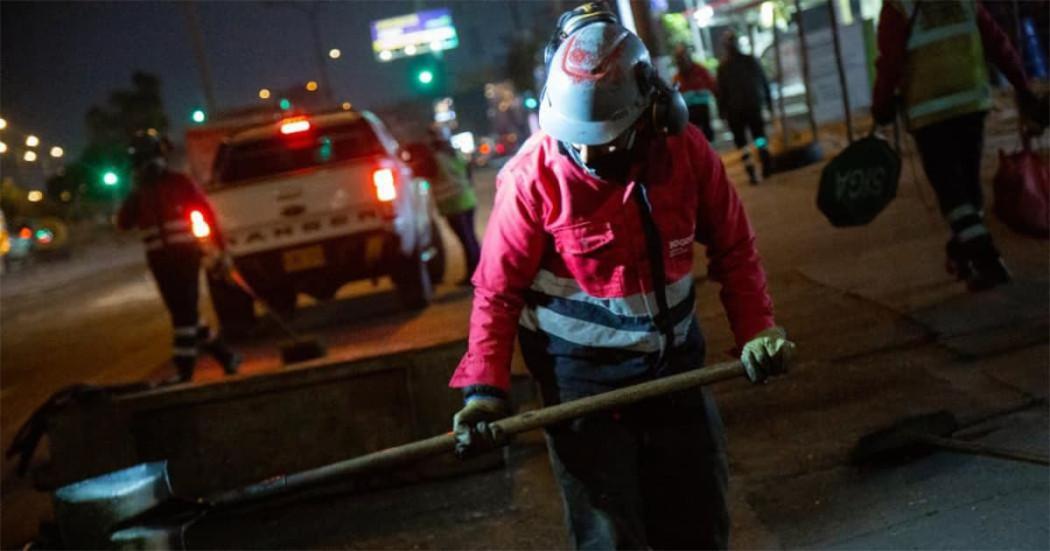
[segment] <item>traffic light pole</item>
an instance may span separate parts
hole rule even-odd
[[[203,37],[201,33],[194,0],[186,0],[181,2],[186,16],[189,33],[202,83],[208,113],[216,113],[216,104],[213,84],[205,52]]]

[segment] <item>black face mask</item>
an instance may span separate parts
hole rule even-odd
[[[562,142],[560,146],[563,152],[569,156],[576,164],[593,176],[606,181],[624,182],[627,177],[633,157],[634,146],[640,137],[636,134],[627,140],[625,146],[609,153],[600,156],[585,163],[576,149],[570,144]]]
[[[631,162],[631,151],[626,149],[615,151],[601,156],[584,165],[584,167],[600,178],[604,180],[622,181],[626,179]]]

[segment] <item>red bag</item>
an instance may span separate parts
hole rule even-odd
[[[1000,163],[994,179],[994,212],[1007,226],[1018,232],[1045,238],[1050,237],[1050,165],[1035,152],[1031,150],[1026,140],[1023,148],[1017,152],[1007,155],[1003,150],[999,152]]]

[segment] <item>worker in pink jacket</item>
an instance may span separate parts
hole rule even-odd
[[[549,73],[539,112],[542,131],[532,136],[498,175],[495,203],[483,243],[481,260],[473,279],[475,291],[468,349],[450,383],[464,391],[466,403],[453,422],[463,455],[492,445],[488,423],[506,414],[513,338],[518,335],[526,364],[539,383],[544,403],[549,405],[701,367],[705,349],[694,307],[693,242],[705,244],[710,261],[709,276],[722,284],[721,296],[750,378],[757,383],[785,369],[793,347],[775,321],[750,223],[717,155],[697,128],[689,124],[684,101],[654,73],[645,45],[601,5],[587,4],[564,15],[548,52]],[[719,415],[707,391],[695,390],[646,401],[622,410],[589,416],[546,430],[553,469],[562,490],[571,537],[578,548],[724,548],[728,546],[727,473],[724,436]]]

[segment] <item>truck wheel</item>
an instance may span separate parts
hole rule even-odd
[[[443,281],[446,269],[446,253],[443,241],[437,223],[431,222],[431,239],[432,255],[427,262],[427,269],[432,285],[440,283]]]
[[[423,261],[420,254],[416,253],[409,258],[402,257],[391,276],[401,303],[408,310],[419,310],[425,308],[433,298],[433,288],[427,263]]]
[[[209,277],[207,280],[210,297],[224,335],[233,338],[249,336],[254,332],[256,324],[253,299],[238,287],[224,280]]]

